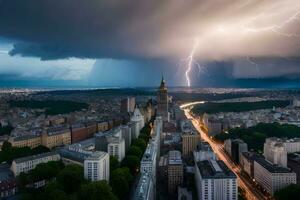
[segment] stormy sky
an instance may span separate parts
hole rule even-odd
[[[295,87],[300,81],[300,0],[294,0],[178,0],[141,0],[112,0],[108,1],[102,0],[0,0],[0,78],[5,81],[30,80],[78,80],[94,86],[156,86],[163,73],[170,85],[187,86],[186,70],[192,86],[215,87],[229,86],[234,87],[249,87],[259,85],[266,87],[272,86]]]

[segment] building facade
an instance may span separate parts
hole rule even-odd
[[[104,180],[109,181],[109,173],[110,169],[109,162],[109,154],[105,152],[96,151],[84,160],[84,175],[85,179],[92,181],[97,181]]]
[[[277,138],[267,138],[264,144],[264,155],[267,160],[275,164],[282,165],[280,166],[287,167],[287,151],[282,141]]]
[[[200,161],[195,164],[195,181],[197,186],[198,198],[200,200],[216,200],[214,199],[223,200],[228,200],[226,199],[234,200],[238,200],[238,187],[237,178],[235,174],[227,167],[223,161],[209,160],[203,160],[205,161]]]
[[[133,112],[136,104],[135,97],[128,97],[121,100],[120,112],[123,113],[129,113]]]
[[[42,145],[43,145],[51,149],[51,148],[64,145],[71,144],[71,132],[69,128],[63,127],[56,127],[54,128],[50,128],[46,130],[42,133]]]
[[[13,137],[9,138],[9,142],[11,143],[13,147],[27,147],[34,148],[42,144],[41,136],[37,135],[23,135],[25,136]]]
[[[138,107],[136,106],[130,120],[131,122],[136,123],[135,129],[137,129],[134,132],[136,135],[133,137],[136,138],[139,136],[140,132],[141,129],[145,126],[145,122],[144,117],[141,113]]]
[[[254,160],[254,177],[255,181],[261,185],[264,188],[272,195],[278,190],[279,190],[291,184],[296,184],[296,173],[292,172],[290,169],[278,166],[262,158],[258,158]]]
[[[121,162],[125,156],[125,140],[123,138],[119,137],[109,137],[108,140],[107,151],[110,156],[114,156],[119,160],[117,161]]]
[[[11,169],[13,172],[15,176],[16,176],[23,172],[26,173],[35,168],[37,165],[42,163],[46,163],[50,161],[56,161],[60,160],[60,155],[54,152],[46,152],[48,153],[44,153],[36,155],[25,157],[20,158],[13,160],[11,167]]]
[[[171,194],[175,192],[177,192],[177,188],[183,183],[183,164],[180,151],[169,151],[168,158],[168,165],[167,169],[168,177],[168,192]]]
[[[199,143],[200,139],[200,137],[197,132],[192,131],[190,132],[183,132],[182,135],[182,156],[184,157],[188,156],[192,156],[193,155],[193,151],[197,149],[197,144]]]

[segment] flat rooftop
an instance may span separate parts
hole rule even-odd
[[[171,165],[181,165],[182,163],[181,152],[179,151],[169,151],[168,158],[168,164]]]
[[[201,161],[197,162],[197,166],[199,169],[201,176],[205,179],[224,179],[228,178],[232,179],[236,178],[236,175],[227,167],[223,161],[219,160],[218,161],[212,160],[203,160],[205,161]]]
[[[288,168],[282,167],[278,165],[272,163],[268,161],[263,158],[256,158],[254,161],[256,162],[267,170],[272,173],[292,173],[292,171]]]
[[[94,152],[85,159],[88,160],[97,160],[101,159],[105,156],[109,154],[108,153],[101,151],[96,151]]]
[[[48,153],[44,153],[30,156],[20,158],[13,160],[17,163],[28,162],[26,161],[34,160],[50,156],[59,155],[55,152],[46,152]]]

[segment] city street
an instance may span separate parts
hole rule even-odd
[[[247,179],[243,176],[242,176],[240,167],[239,167],[231,161],[231,160],[225,152],[222,145],[219,144],[215,142],[208,136],[203,131],[200,126],[200,125],[199,121],[192,116],[189,112],[190,110],[186,108],[187,109],[184,109],[185,114],[188,119],[191,119],[193,124],[200,134],[201,138],[205,141],[209,143],[215,153],[219,159],[223,161],[236,175],[238,179],[238,183],[241,188],[245,191],[247,199],[252,200],[256,200],[269,199],[252,185],[252,180],[248,179]],[[188,107],[184,105],[183,105],[180,107]],[[191,106],[191,103],[186,104]]]

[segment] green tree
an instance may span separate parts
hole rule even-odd
[[[300,185],[292,184],[282,189],[275,192],[274,196],[276,200],[283,200],[292,199],[290,200],[295,199],[299,199],[300,195]]]
[[[112,188],[113,193],[117,195],[119,199],[123,199],[128,194],[133,177],[132,176],[130,173],[129,169],[127,167],[123,167],[115,170],[111,173],[110,184]],[[122,190],[119,189],[122,188]]]
[[[32,149],[32,154],[35,154],[33,155],[38,154],[39,154],[47,152],[50,152],[50,149],[48,147],[41,145],[38,146]]]
[[[110,156],[110,170],[111,172],[116,169],[120,166],[120,162],[118,161],[117,157],[113,156]]]
[[[71,194],[79,190],[81,185],[84,181],[83,173],[83,169],[81,166],[77,165],[68,165],[62,170],[61,170],[57,177],[58,184],[62,187],[63,191],[67,193],[67,194]]]
[[[131,173],[134,175],[136,175],[138,172],[140,164],[140,159],[136,156],[129,155],[125,157],[122,163],[123,165],[124,166],[129,168]]]
[[[2,151],[10,151],[12,148],[12,144],[10,142],[6,141],[4,141],[1,148]]]
[[[143,153],[145,150],[147,145],[145,141],[146,140],[144,140],[140,138],[133,140],[132,145],[132,146],[136,146],[140,148],[142,151]]]
[[[148,143],[148,142],[150,139],[150,135],[146,133],[141,133],[139,136],[140,139],[142,139]]]
[[[129,148],[129,149],[127,153],[127,155],[131,155],[136,156],[139,158],[141,158],[141,157],[143,154],[142,150],[138,147],[133,145]]]
[[[77,199],[80,200],[117,200],[117,197],[113,194],[111,189],[109,185],[108,185],[106,181],[100,181],[96,182],[90,182],[82,185],[79,192],[78,191]],[[118,188],[121,190],[122,190],[122,188]]]

